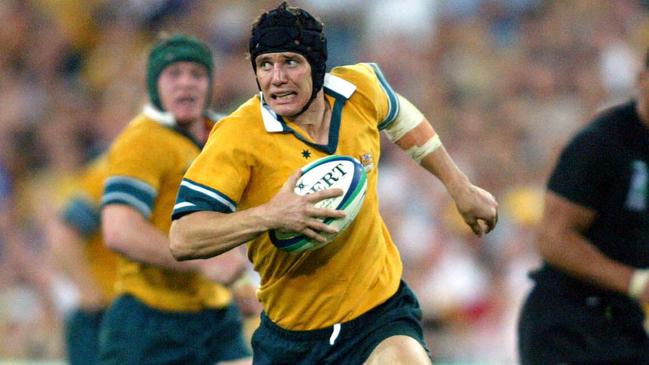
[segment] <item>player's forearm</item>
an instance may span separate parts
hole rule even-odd
[[[423,157],[421,161],[421,166],[438,178],[444,185],[450,194],[454,199],[467,190],[471,185],[469,180],[465,174],[460,170],[442,145],[432,152]]]
[[[84,252],[84,246],[86,243],[75,229],[57,220],[53,220],[51,224],[47,227],[47,241],[49,250],[59,268],[64,271],[77,286],[84,298],[99,297],[97,282],[93,278],[88,261]]]
[[[169,240],[167,235],[154,226],[137,211],[127,206],[117,205],[109,205],[102,210],[102,231],[105,244],[111,249],[136,261],[176,271],[195,271],[199,269],[195,263],[179,263],[174,259],[169,250]]]
[[[258,207],[228,214],[213,212],[197,212],[189,214],[173,222],[170,233],[171,251],[176,260],[184,260],[213,257],[249,241],[272,228]]]
[[[414,106],[404,98],[400,96],[402,108],[396,120],[386,131],[387,136],[414,160],[440,180],[454,198],[459,194],[463,193],[470,185],[469,181],[456,165],[444,147],[439,136],[430,123]]]
[[[630,280],[633,273],[633,268],[611,259],[604,255],[592,244],[578,232],[565,230],[561,231],[554,231],[550,229],[544,229],[539,235],[537,246],[543,259],[552,265],[580,279],[587,281],[603,288],[616,291],[624,294],[628,293]]]
[[[69,277],[76,286],[79,292],[80,307],[90,308],[94,308],[101,305],[104,299],[99,285],[91,271],[88,261],[84,253],[77,247],[69,247],[63,248],[59,247],[59,253],[56,258],[58,264]]]

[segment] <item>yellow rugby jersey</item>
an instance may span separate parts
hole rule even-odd
[[[189,135],[174,127],[173,121],[168,114],[162,113],[151,107],[145,107],[144,112],[133,119],[112,145],[108,155],[108,178],[105,183],[102,205],[115,204],[125,204],[137,210],[159,230],[167,236],[171,223],[170,217],[180,182],[184,173],[200,150],[200,144]],[[130,293],[148,305],[157,309],[173,311],[197,311],[207,307],[223,307],[231,302],[231,294],[228,289],[207,279],[198,273],[174,271],[132,260],[120,254],[116,287],[117,294]],[[211,128],[211,123],[205,127]]]
[[[258,296],[268,317],[282,327],[293,330],[308,330],[322,328],[353,319],[385,301],[397,291],[402,273],[400,257],[380,215],[377,193],[377,168],[380,155],[380,130],[390,125],[398,113],[398,99],[374,63],[334,68],[325,78],[325,95],[332,108],[328,145],[318,145],[297,125],[278,116],[256,96],[249,100],[215,127],[204,149],[186,173],[180,188],[173,216],[174,220],[193,211],[208,210],[228,213],[261,205],[273,197],[291,174],[307,163],[330,154],[350,155],[359,159],[366,166],[368,185],[365,202],[353,224],[330,244],[317,250],[295,254],[279,250],[271,242],[267,232],[248,243],[248,256],[261,277]]]
[[[66,203],[62,212],[63,220],[83,236],[86,240],[85,252],[91,273],[101,292],[104,304],[108,305],[114,297],[114,285],[116,276],[117,254],[111,251],[105,246],[101,235],[100,224],[99,206],[103,190],[103,184],[107,174],[107,159],[102,155],[90,163],[81,173],[78,179],[78,189]]]

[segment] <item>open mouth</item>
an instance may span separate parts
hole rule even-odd
[[[291,91],[286,91],[288,92],[276,93],[271,94],[271,98],[278,101],[285,100],[289,99],[295,95],[296,95],[296,93]]]
[[[181,105],[192,105],[196,102],[196,98],[193,96],[184,96],[176,99],[176,103],[177,103]]]

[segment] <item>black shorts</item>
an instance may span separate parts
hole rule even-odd
[[[318,364],[355,365],[362,364],[381,341],[394,335],[405,335],[415,339],[429,352],[424,340],[420,323],[422,313],[415,295],[403,281],[396,293],[384,303],[353,320],[332,327],[308,331],[290,331],[282,328],[272,322],[266,315],[262,313],[260,326],[253,335],[252,341],[254,365],[299,365]]]
[[[649,364],[649,340],[642,325],[643,319],[642,312],[625,299],[596,296],[580,295],[537,286],[530,293],[523,306],[518,325],[518,347],[521,365],[584,364],[595,364],[638,365]]]
[[[131,295],[124,295],[117,298],[105,314],[100,330],[99,357],[98,365],[136,365],[159,364],[210,365],[222,361],[234,360],[250,356],[249,348],[243,336],[241,318],[237,307],[233,304],[221,309],[205,309],[199,312],[168,312],[149,307]]]

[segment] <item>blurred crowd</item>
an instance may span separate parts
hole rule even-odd
[[[532,241],[542,206],[544,184],[558,151],[576,129],[603,107],[632,96],[636,74],[649,44],[649,2],[638,0],[345,0],[295,0],[290,3],[304,7],[324,20],[330,53],[328,67],[359,62],[377,62],[394,89],[418,105],[442,137],[446,148],[472,181],[495,194],[500,204],[499,226],[491,234],[479,240],[464,225],[441,185],[390,143],[384,143],[379,184],[382,213],[403,255],[406,279],[419,296],[424,311],[426,336],[435,359],[449,362],[515,364],[515,324],[523,294],[531,287],[526,272],[539,263]],[[226,113],[258,91],[246,53],[251,23],[261,11],[276,6],[279,0],[2,0],[0,8],[0,236],[0,359],[63,359],[61,319],[75,301],[75,289],[51,263],[44,242],[47,224],[71,189],[79,166],[102,150],[145,102],[144,63],[149,46],[160,32],[188,32],[210,43],[215,53],[215,81],[212,107]]]

